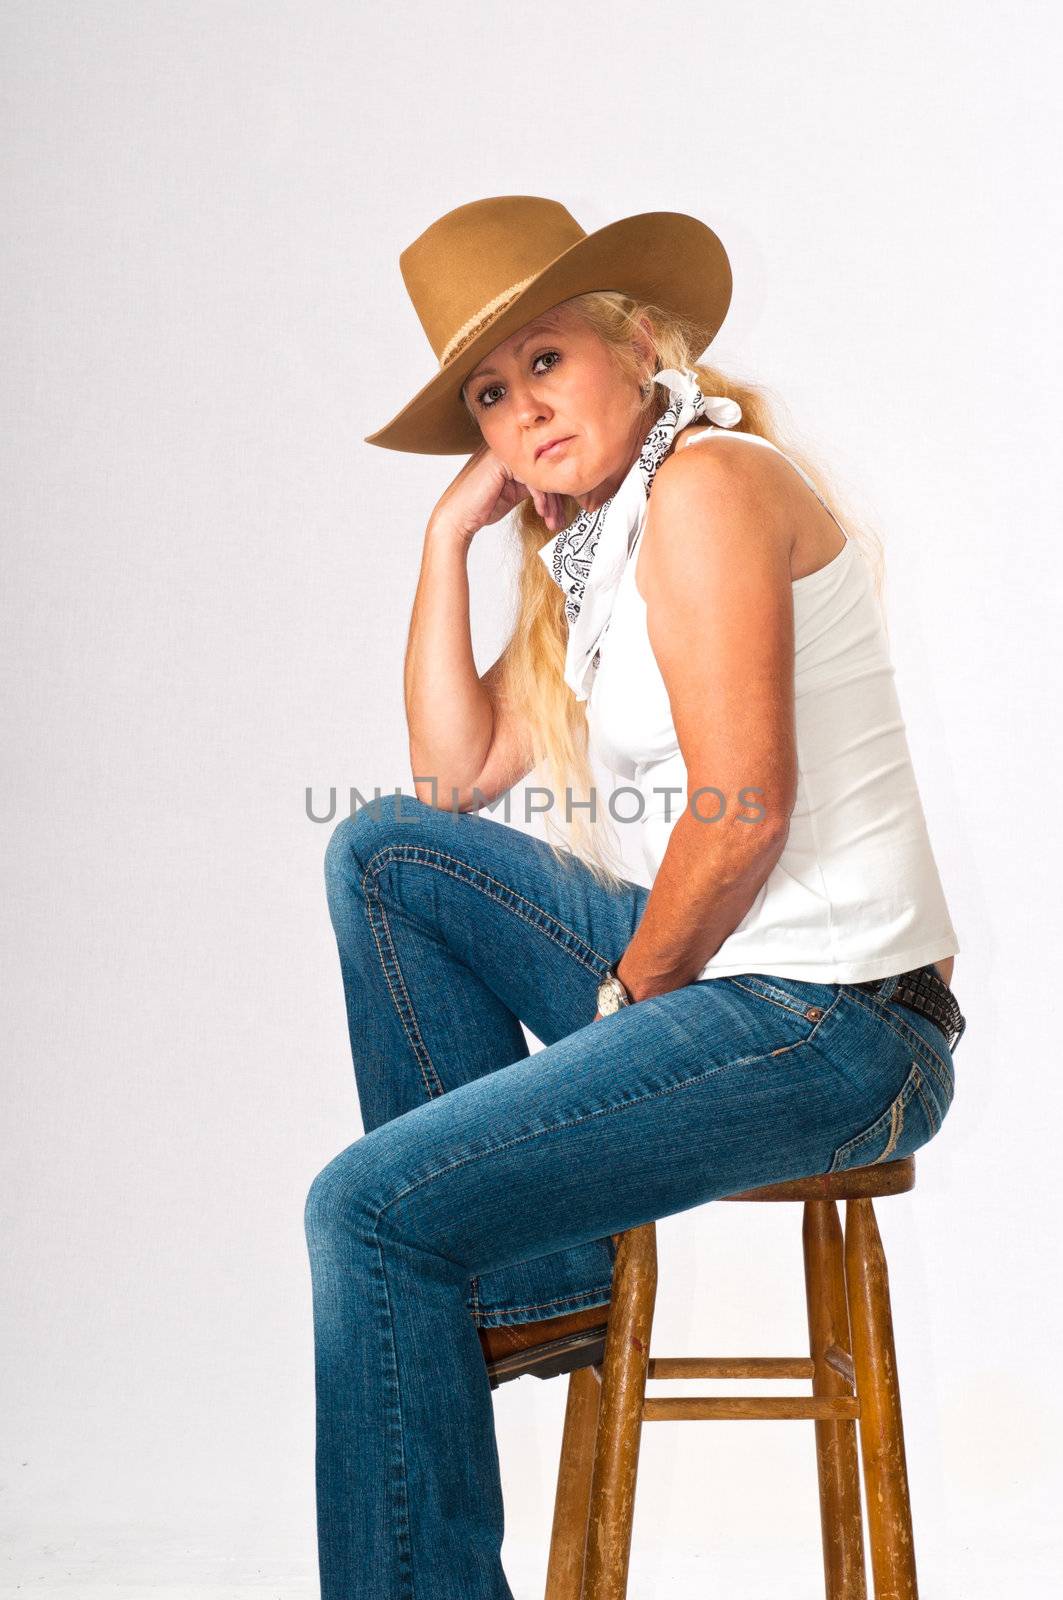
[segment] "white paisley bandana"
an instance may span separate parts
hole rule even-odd
[[[741,420],[741,407],[732,398],[703,396],[696,373],[689,368],[666,368],[655,374],[654,380],[668,387],[671,403],[649,431],[636,461],[612,497],[596,510],[582,512],[538,550],[555,583],[567,594],[565,612],[570,626],[564,678],[579,701],[588,699],[598,659],[598,648],[609,622],[617,587],[640,529],[655,473],[669,452],[677,432],[702,415],[718,426],[732,428]]]

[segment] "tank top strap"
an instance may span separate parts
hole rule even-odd
[[[772,441],[758,434],[749,432],[737,433],[731,430],[714,426],[710,426],[687,435],[678,448],[683,449],[706,438],[719,437],[741,438],[773,450],[782,457],[797,472],[838,527],[848,543],[849,536],[809,475],[795,460]]]

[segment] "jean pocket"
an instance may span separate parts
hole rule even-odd
[[[775,976],[752,973],[728,976],[724,981],[748,994],[758,997],[777,1009],[789,1013],[793,1018],[818,1023],[838,1000],[841,986],[800,980],[782,979]]]
[[[939,1100],[922,1064],[912,1060],[907,1078],[892,1103],[866,1128],[837,1147],[828,1171],[834,1172],[890,1160],[898,1160],[912,1154],[934,1137],[941,1125],[948,1104]]]
[[[955,1068],[952,1053],[944,1035],[934,1022],[891,1001],[888,1008],[894,1014],[895,1028],[899,1028],[913,1054],[918,1055],[934,1084],[935,1098],[938,1102],[942,1120],[953,1098],[955,1087]]]

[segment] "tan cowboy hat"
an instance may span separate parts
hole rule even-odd
[[[595,290],[622,291],[687,317],[696,327],[700,354],[717,333],[730,303],[733,275],[721,240],[705,223],[679,212],[648,212],[625,218],[587,234],[562,204],[546,198],[518,195],[481,199],[453,209],[428,227],[398,258],[404,282],[439,364],[439,371],[384,427],[365,437],[365,442],[393,450],[429,454],[470,454],[482,444],[482,434],[461,398],[461,386],[481,358],[524,324],[572,296]]]

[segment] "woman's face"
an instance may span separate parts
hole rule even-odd
[[[562,304],[523,326],[481,360],[464,385],[464,395],[490,449],[519,481],[540,491],[571,495],[584,509],[594,509],[613,494],[635,460],[645,435],[645,403],[634,380],[620,372],[605,342],[572,309]],[[544,452],[543,447],[560,438],[567,442]],[[649,371],[649,344],[645,353]]]

